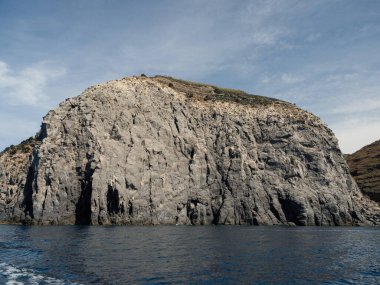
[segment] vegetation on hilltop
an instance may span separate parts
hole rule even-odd
[[[351,175],[353,176],[361,190],[372,199],[380,203],[380,140],[366,146],[354,153],[346,156],[347,161],[350,168]]]
[[[12,156],[16,154],[17,153],[22,153],[26,154],[27,153],[31,153],[33,149],[36,145],[38,143],[36,139],[33,137],[31,137],[21,142],[20,144],[16,145],[12,145],[4,149],[0,154],[8,153]]]
[[[188,97],[196,99],[200,99],[206,101],[210,100],[215,101],[220,101],[235,102],[246,105],[258,105],[279,104],[283,104],[292,105],[289,103],[276,99],[257,95],[249,94],[243,91],[239,90],[226,88],[222,88],[212,85],[199,83],[173,78],[173,77],[157,75],[151,79],[153,79],[163,84],[165,84],[179,92],[183,93]]]

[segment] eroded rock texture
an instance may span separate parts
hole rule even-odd
[[[330,225],[373,224],[377,222],[379,209],[362,195],[352,178],[332,132],[315,116],[287,103],[263,97],[249,96],[237,91],[196,84],[163,77],[130,77],[91,87],[78,97],[67,100],[45,117],[32,153],[19,158],[19,162],[10,158],[8,151],[2,154],[0,160],[0,217],[3,222],[19,222],[37,224],[269,224]]]

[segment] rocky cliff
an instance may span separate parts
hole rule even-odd
[[[352,178],[332,132],[315,116],[288,103],[269,98],[245,94],[244,92],[157,76],[153,78],[143,76],[126,78],[91,87],[77,97],[66,100],[44,118],[40,131],[33,140],[3,152],[0,157],[0,219],[4,222],[40,224],[252,224],[338,225],[374,224],[379,222],[379,209],[362,195]]]
[[[353,176],[361,190],[372,199],[380,203],[380,140],[369,145],[364,147],[351,155],[347,155],[347,162],[350,168],[351,174]]]

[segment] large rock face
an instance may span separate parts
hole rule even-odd
[[[380,203],[380,140],[364,147],[356,152],[352,154],[347,156],[347,162],[350,168],[351,174],[353,176],[361,190],[372,199]]]
[[[9,149],[0,156],[0,217],[3,222],[19,222],[37,224],[267,224],[332,225],[372,224],[377,222],[376,206],[363,197],[352,178],[332,132],[313,115],[284,102],[259,96],[250,97],[241,92],[162,77],[130,77],[91,87],[78,97],[67,100],[45,117],[31,155],[16,153],[20,162],[10,159]]]

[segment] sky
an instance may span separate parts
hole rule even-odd
[[[98,0],[44,0],[25,1],[0,0],[0,149],[19,142],[35,134],[39,129],[43,116],[51,109],[57,107],[60,101],[78,95],[91,85],[127,76],[143,74],[151,76],[159,74],[243,90],[249,93],[273,97],[288,101],[319,116],[335,132],[343,153],[351,153],[380,138],[380,1],[376,0],[235,0],[142,0],[138,1]]]

